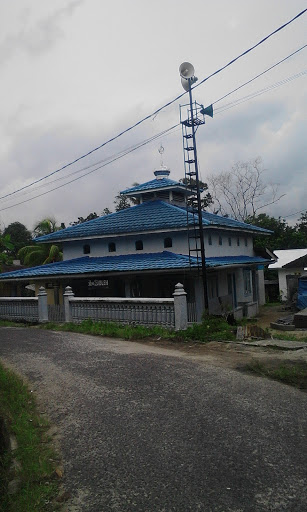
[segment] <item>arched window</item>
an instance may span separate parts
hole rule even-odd
[[[168,237],[164,239],[164,248],[171,248],[172,246],[172,238]]]
[[[110,242],[108,245],[108,251],[111,252],[116,252],[116,244],[114,242]]]
[[[83,247],[83,254],[90,254],[91,250],[90,246],[89,244],[85,244]]]
[[[142,240],[138,240],[135,242],[135,246],[136,250],[143,250],[143,242]]]

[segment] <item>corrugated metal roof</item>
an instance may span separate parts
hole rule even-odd
[[[273,251],[276,256],[277,256],[278,260],[278,261],[273,263],[269,265],[269,269],[277,269],[282,268],[286,265],[294,261],[307,255],[307,248],[305,249],[297,249],[279,250]]]
[[[58,276],[82,274],[90,274],[114,272],[129,272],[152,270],[167,270],[186,269],[190,267],[189,257],[187,255],[177,254],[167,251],[159,253],[132,254],[117,256],[95,257],[85,257],[53,263],[11,272],[0,274],[0,280],[17,279],[50,276]],[[215,267],[229,265],[263,264],[269,261],[260,257],[238,256],[229,256],[227,257],[206,258],[206,265],[209,267]],[[192,266],[197,267],[197,262],[196,258],[192,258]]]
[[[159,179],[154,179],[145,183],[137,185],[120,192],[123,195],[132,193],[136,192],[140,192],[154,190],[163,188],[174,187],[178,187],[184,191],[186,190],[186,186],[181,183],[177,181],[172,180],[168,178],[163,178]]]
[[[70,227],[35,239],[39,242],[59,241],[73,239],[89,239],[94,236],[104,236],[140,232],[178,229],[187,227],[187,216],[185,207],[182,207],[159,200],[143,203],[112,214],[106,215],[78,225]],[[203,212],[203,221],[204,227],[209,226],[215,226],[250,231],[248,232],[270,233],[270,231],[261,228],[228,218],[223,217],[207,212]],[[193,215],[189,212],[189,224],[193,225]]]

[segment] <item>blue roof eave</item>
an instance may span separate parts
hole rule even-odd
[[[25,279],[31,280],[47,278],[66,277],[79,277],[84,275],[113,274],[120,273],[152,271],[174,271],[178,270],[185,271],[193,266],[196,270],[198,264],[196,258],[191,258],[191,262],[187,255],[178,254],[167,251],[159,253],[132,254],[117,256],[93,257],[86,256],[79,258],[33,267],[0,274],[0,280],[7,280],[5,281]],[[241,256],[214,257],[206,259],[206,264],[208,268],[244,265],[260,265],[268,264],[272,261],[261,257]]]

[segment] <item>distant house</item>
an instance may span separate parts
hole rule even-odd
[[[273,251],[277,258],[277,261],[269,265],[269,270],[277,270],[278,274],[279,291],[281,300],[285,301],[292,300],[293,296],[297,291],[298,287],[298,281],[301,276],[307,275],[306,267],[307,265],[307,249],[299,249],[279,250]]]
[[[125,196],[135,198],[139,204],[118,212],[114,213],[37,238],[38,243],[61,243],[63,250],[63,261],[8,273],[0,274],[0,280],[20,286],[35,284],[37,293],[42,284],[48,291],[49,302],[61,303],[64,290],[67,285],[71,286],[76,296],[145,297],[171,297],[176,283],[181,282],[186,290],[190,314],[193,318],[199,320],[204,307],[202,283],[197,258],[189,255],[188,227],[192,228],[196,218],[192,210],[186,206],[189,193],[183,183],[169,179],[170,171],[163,167],[155,172],[155,179],[120,192]],[[220,312],[224,305],[237,316],[256,314],[258,305],[265,302],[263,268],[272,260],[255,255],[252,237],[271,234],[268,230],[210,213],[202,212],[206,261],[209,308],[210,313]]]

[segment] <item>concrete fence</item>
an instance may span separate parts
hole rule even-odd
[[[0,297],[0,319],[15,321],[42,322],[48,321],[47,298],[47,294],[44,288],[41,286],[38,296],[29,298],[25,297]]]
[[[178,283],[173,294],[173,298],[99,298],[75,297],[71,287],[66,287],[64,295],[64,304],[60,318],[67,322],[79,323],[86,319],[90,319],[98,321],[109,321],[126,324],[136,324],[148,326],[158,325],[177,330],[183,330],[187,328],[188,316],[186,293],[182,284]],[[42,286],[36,298],[0,297],[0,319],[16,321],[43,322],[54,321],[53,308],[47,305],[47,295],[45,290]]]

